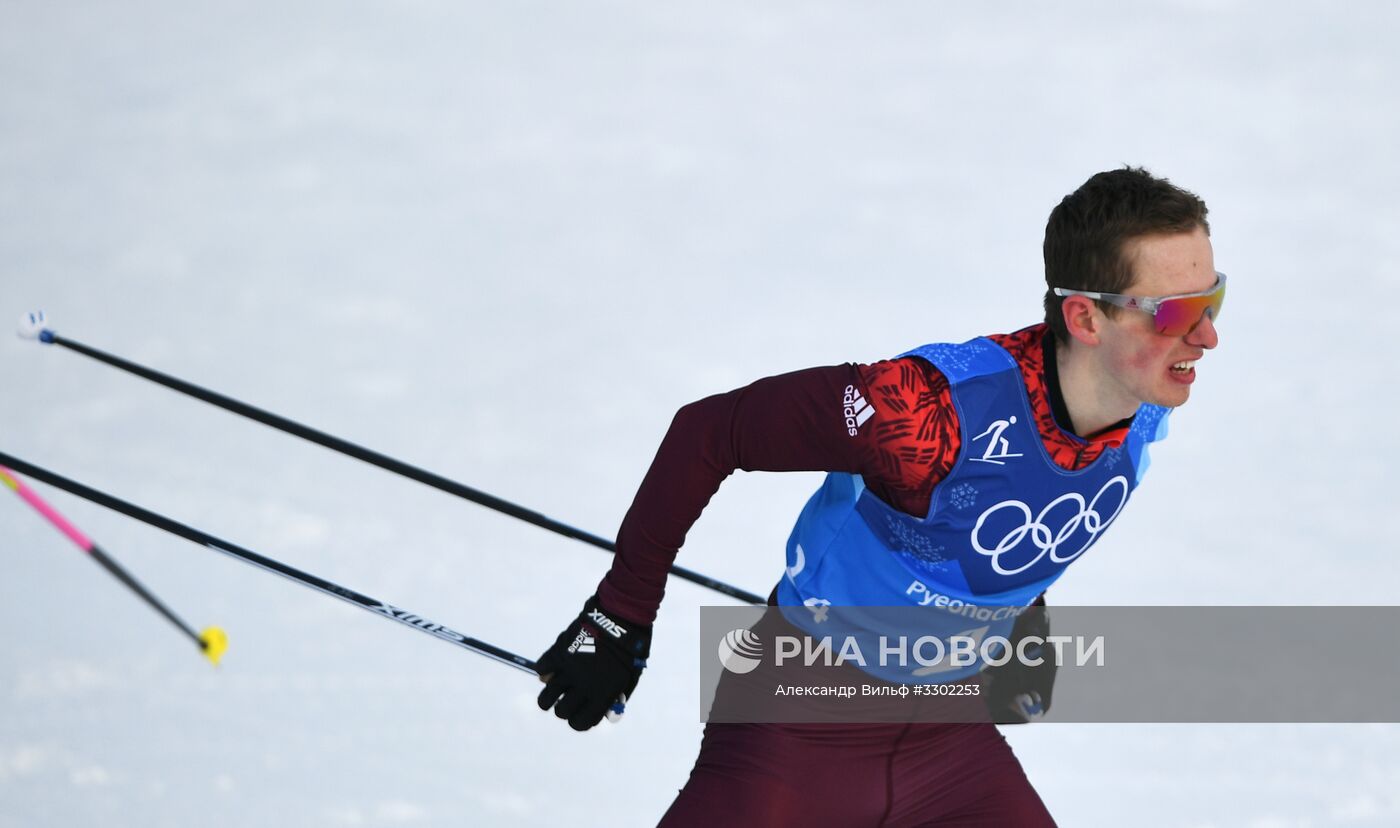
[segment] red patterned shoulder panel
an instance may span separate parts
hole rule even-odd
[[[863,444],[862,468],[866,470],[863,477],[868,488],[887,503],[910,514],[926,515],[933,488],[948,474],[956,459],[961,439],[958,421],[952,402],[950,384],[939,370],[924,360],[910,357],[860,366],[860,373],[870,400],[880,415],[872,423],[875,427]]]

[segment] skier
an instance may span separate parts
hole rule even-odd
[[[1046,229],[1044,323],[959,344],[926,345],[889,360],[809,369],[773,377],[687,405],[678,412],[618,531],[616,560],[582,611],[538,661],[544,687],[538,703],[581,731],[596,725],[616,702],[632,694],[645,663],[669,565],[709,499],[732,471],[827,471],[828,478],[800,515],[788,543],[787,570],[768,602],[786,607],[906,605],[938,595],[985,606],[1030,606],[1116,517],[1147,468],[1147,444],[1164,437],[1168,412],[1188,400],[1198,358],[1217,345],[1216,321],[1225,293],[1225,277],[1215,271],[1205,203],[1198,197],[1139,167],[1096,173],[1052,211]],[[1051,825],[1055,824],[994,723],[725,724],[710,722],[691,776],[662,820],[662,825]],[[1048,707],[1053,671],[1027,669],[1004,676],[997,721],[1027,720]],[[986,518],[1013,502],[1019,529]],[[1066,513],[1043,507],[1058,501],[1082,505]],[[1044,614],[1023,617],[1043,627]]]

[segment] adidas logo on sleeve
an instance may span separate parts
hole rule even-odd
[[[853,385],[847,385],[843,397],[843,413],[849,436],[856,436],[860,427],[864,425],[874,414],[875,410]]]

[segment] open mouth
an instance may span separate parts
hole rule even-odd
[[[1179,361],[1170,366],[1168,373],[1171,378],[1178,383],[1187,384],[1194,382],[1195,376],[1195,369],[1196,359]]]

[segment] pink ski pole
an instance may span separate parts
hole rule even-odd
[[[176,615],[128,572],[22,481],[8,468],[0,465],[0,481],[41,514],[55,527],[120,581],[193,640],[204,654],[216,667],[227,646],[227,635],[220,627],[209,627],[198,633]]]

